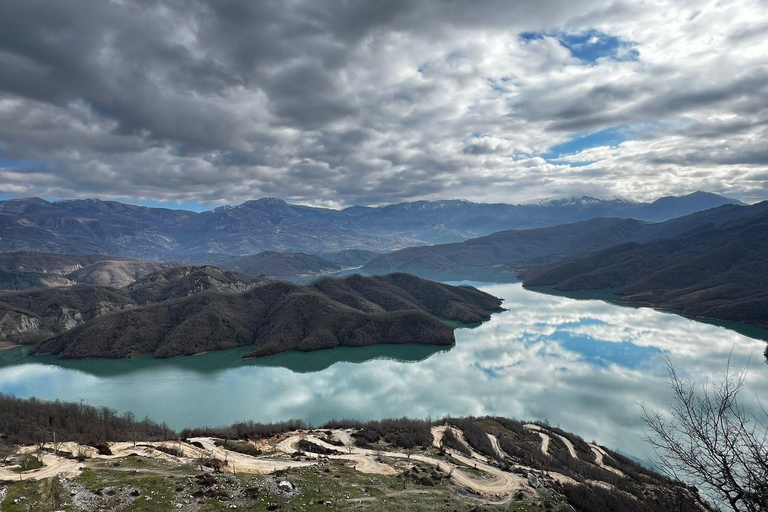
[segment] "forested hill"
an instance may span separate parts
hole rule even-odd
[[[523,275],[525,286],[553,286],[562,291],[614,289],[618,300],[668,309],[688,315],[743,322],[768,328],[768,212],[764,211],[768,203],[753,206],[756,215],[701,229],[685,235],[641,244],[635,243],[621,245],[581,258],[570,259],[558,264],[530,270]]]
[[[179,298],[150,303],[140,307],[116,307],[111,313],[98,316],[37,344],[32,351],[38,354],[58,354],[66,358],[107,357],[128,357],[148,352],[162,358],[244,346],[253,346],[247,357],[269,355],[292,350],[314,350],[340,346],[364,346],[385,343],[414,343],[451,346],[455,341],[452,329],[437,317],[472,324],[488,319],[491,312],[501,310],[501,300],[471,287],[446,285],[403,274],[371,277],[352,276],[342,279],[324,279],[306,287],[285,282],[268,282],[238,294],[208,290]]]

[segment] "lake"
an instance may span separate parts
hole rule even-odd
[[[25,347],[0,352],[0,391],[22,397],[79,401],[150,417],[174,428],[223,425],[246,419],[266,422],[297,418],[316,424],[335,418],[376,419],[401,416],[438,418],[447,415],[496,415],[545,421],[643,460],[652,454],[644,442],[641,403],[663,410],[669,399],[663,355],[667,354],[679,369],[699,382],[718,378],[730,353],[732,365],[740,369],[749,363],[743,396],[745,406],[757,410],[757,397],[768,397],[768,369],[763,356],[766,343],[726,328],[644,308],[624,307],[598,300],[581,300],[524,290],[520,283],[468,283],[505,299],[506,312],[494,314],[491,320],[476,327],[456,329],[456,347],[440,348],[411,345],[389,345],[365,348],[343,348],[305,353],[289,353],[245,362],[239,358],[248,349],[225,351],[168,360],[140,357],[128,360],[60,360],[54,357],[27,356]]]

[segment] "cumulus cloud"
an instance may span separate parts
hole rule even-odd
[[[69,2],[8,0],[0,9],[0,195],[89,196],[219,204],[269,195],[315,204],[378,204],[407,200],[459,197],[483,201],[522,201],[536,197],[577,194],[620,195],[641,199],[705,189],[752,201],[767,198],[768,50],[765,0],[631,2],[627,0],[476,1],[423,0],[418,2],[310,0],[250,2],[243,0],[73,0]],[[590,147],[576,145],[572,154],[551,156],[550,149],[589,134],[621,126],[626,138],[616,144]]]

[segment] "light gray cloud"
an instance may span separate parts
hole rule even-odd
[[[616,194],[643,199],[704,188],[748,200],[766,199],[768,96],[768,57],[762,0],[629,2],[620,0],[476,1],[423,0],[418,2],[309,0],[250,2],[240,0],[7,1],[0,9],[0,195],[91,196],[218,204],[268,195],[323,204],[377,204],[406,200],[456,197],[489,201],[519,201],[551,195]],[[631,139],[619,144],[575,148],[575,153],[556,160],[546,155],[553,147],[583,135],[622,126]]]

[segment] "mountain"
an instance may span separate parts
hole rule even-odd
[[[266,198],[198,213],[189,211],[145,207],[95,199],[72,200],[51,202],[38,198],[14,199],[0,202],[0,252],[29,251],[78,254],[105,254],[154,260],[194,263],[212,263],[199,255],[247,255],[267,251],[315,254],[348,250],[383,251],[418,245],[457,242],[502,230],[544,227],[599,217],[636,218],[640,220],[665,220],[672,216],[721,203],[736,203],[720,196],[695,194],[681,198],[665,198],[652,204],[634,202],[619,198],[601,199],[586,197],[542,201],[521,205],[473,203],[459,200],[410,202],[374,208],[355,206],[340,211],[291,204],[276,198]]]
[[[570,259],[555,265],[532,269],[524,273],[525,286],[552,286],[561,291],[612,289],[620,301],[643,304],[674,311],[687,315],[742,322],[768,328],[768,213],[767,202],[749,208],[755,211],[755,216],[734,220],[679,236],[645,243],[622,244],[581,258]]]
[[[468,323],[476,323],[489,318],[491,312],[500,310],[501,300],[471,287],[456,287],[424,280],[405,274],[394,274],[386,276],[369,277],[353,276],[343,279],[325,279],[307,287],[285,282],[271,282],[240,293],[224,293],[210,290],[183,297],[122,310],[100,316],[38,344],[33,349],[34,353],[58,354],[65,358],[104,357],[128,357],[149,352],[158,357],[169,357],[243,346],[253,346],[247,357],[264,356],[292,350],[314,350],[340,346],[365,346],[383,343],[410,343],[449,345],[454,343],[453,329],[436,317]]]
[[[63,286],[77,284],[88,284],[99,286],[123,287],[148,274],[175,266],[177,264],[94,254],[61,254],[19,251],[10,253],[0,253],[0,289],[25,289],[39,287]]]
[[[716,194],[704,192],[696,192],[685,196],[677,197],[670,196],[661,198],[640,208],[634,216],[634,218],[659,222],[674,218],[685,216],[697,212],[714,208],[728,204],[733,204],[745,206],[742,202],[725,198]]]
[[[546,228],[504,231],[459,243],[407,248],[380,256],[367,263],[363,268],[372,272],[399,270],[444,270],[475,266],[509,265],[513,267],[528,266],[589,253],[627,242],[641,242],[677,236],[697,230],[719,225],[768,210],[768,202],[750,206],[727,205],[660,223],[651,223],[631,219],[601,218]]]
[[[382,254],[381,252],[361,249],[353,249],[349,250],[346,250],[334,252],[328,252],[320,253],[318,256],[324,259],[332,262],[344,268],[356,268],[363,265]]]
[[[220,268],[252,275],[266,275],[280,277],[307,275],[314,275],[338,271],[342,269],[341,265],[318,256],[300,253],[266,251],[257,254],[229,259],[221,261],[217,264]]]
[[[145,304],[189,296],[193,294],[209,290],[221,292],[243,292],[275,281],[264,276],[256,277],[234,272],[227,271],[211,266],[194,267],[182,266],[153,273],[142,278],[127,286],[125,290],[131,298],[139,304]]]

